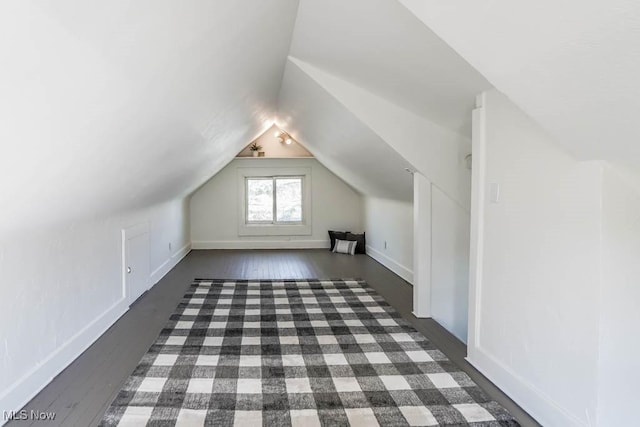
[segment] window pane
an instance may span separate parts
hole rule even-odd
[[[302,222],[302,178],[276,178],[276,218],[278,222]]]
[[[273,221],[273,183],[272,179],[247,179],[247,218],[248,222],[269,222]]]

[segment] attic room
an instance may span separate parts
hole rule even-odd
[[[257,426],[429,426],[634,426],[640,376],[637,331],[640,326],[640,148],[636,112],[640,110],[640,4],[626,0],[517,3],[507,1],[445,2],[430,0],[192,0],[34,1],[10,0],[0,2],[0,112],[0,425],[15,426]]]

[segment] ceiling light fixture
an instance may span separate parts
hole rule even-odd
[[[274,136],[282,143],[285,143],[286,145],[290,145],[293,143],[293,139],[290,135],[283,131],[277,131]]]

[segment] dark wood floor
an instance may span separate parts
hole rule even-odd
[[[466,346],[432,319],[418,319],[412,315],[412,286],[368,256],[347,256],[334,254],[326,250],[193,251],[170,272],[152,289],[138,300],[129,311],[86,351],[59,375],[26,406],[26,410],[52,411],[57,413],[56,420],[45,425],[84,426],[97,425],[111,401],[159,333],[194,278],[249,279],[321,278],[362,278],[378,291],[399,313],[427,337],[494,399],[503,405],[525,426],[538,426],[536,422],[465,360]],[[39,425],[29,421],[14,421],[8,425]]]

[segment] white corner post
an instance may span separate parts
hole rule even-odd
[[[414,172],[414,222],[413,265],[413,314],[419,318],[424,318],[431,317],[431,262],[432,258],[431,253],[431,231],[432,213],[431,204],[432,202],[431,191],[432,184],[426,177],[418,172]]]
[[[482,93],[476,97],[476,106],[472,114],[472,179],[470,225],[470,251],[468,317],[467,359],[473,364],[480,346],[480,314],[483,256],[484,224],[484,213],[486,178],[486,113],[485,108],[486,94]]]

